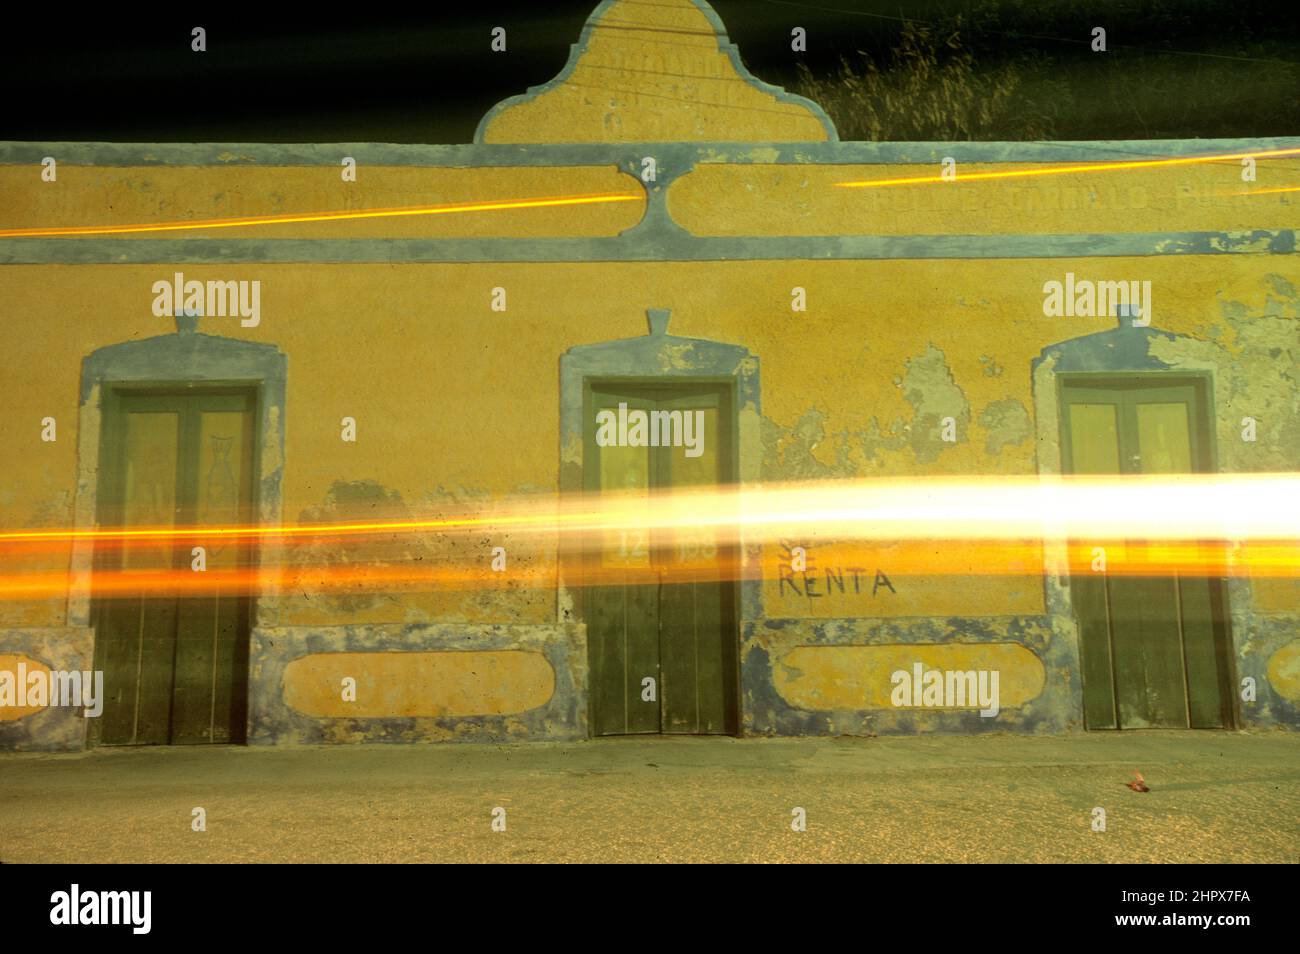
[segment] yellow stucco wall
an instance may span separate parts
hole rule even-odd
[[[929,644],[850,646],[800,646],[782,656],[772,668],[775,690],[793,707],[810,710],[893,709],[891,696],[895,688],[890,676],[899,670],[912,674],[918,662],[924,670],[999,672],[999,705],[1003,708],[1017,708],[1041,693],[1047,676],[1041,660],[1028,648],[1015,643],[946,644]],[[965,708],[979,708],[972,699]]]
[[[1029,363],[1047,344],[1112,327],[1114,318],[1045,318],[1041,283],[1071,270],[1080,276],[1149,278],[1153,282],[1156,325],[1176,333],[1217,340],[1231,352],[1236,339],[1222,312],[1228,300],[1268,314],[1273,258],[1224,255],[1210,271],[1193,257],[1028,260],[372,265],[303,264],[183,266],[187,279],[259,279],[263,285],[261,326],[243,329],[236,318],[204,318],[203,331],[275,344],[289,356],[283,513],[289,522],[322,505],[336,480],[372,480],[398,494],[413,517],[514,492],[554,493],[558,482],[558,357],[570,346],[644,334],[646,304],[673,309],[672,333],[743,344],[761,359],[763,416],[774,425],[768,450],[776,469],[794,473],[819,468],[850,475],[1034,473],[1034,437],[989,452],[979,412],[993,401],[1016,400],[1032,415]],[[152,282],[172,275],[172,266],[6,266],[0,273],[9,313],[16,317],[4,384],[10,412],[0,419],[0,438],[16,460],[0,492],[10,525],[70,526],[76,467],[75,437],[81,359],[103,345],[172,332],[173,322],[150,313]],[[433,618],[536,622],[554,619],[554,543],[506,539],[516,565],[538,588],[509,591],[489,601],[464,593],[427,594],[386,600],[365,610],[370,622]],[[906,428],[914,413],[902,385],[907,366],[935,347],[970,409],[968,437],[921,465],[910,445],[882,449],[868,461],[856,436],[875,418],[881,429]],[[914,579],[865,613],[821,599],[810,615],[998,614],[1042,611],[1041,587],[1036,578]],[[35,604],[0,602],[4,625],[56,625],[62,621],[58,600]],[[338,609],[289,596],[284,624],[335,621]],[[348,415],[358,421],[358,442],[341,442],[339,420]],[[807,288],[808,313],[790,312],[790,287]],[[49,415],[58,420],[58,442],[40,441],[40,420]],[[824,434],[814,441],[797,427],[812,410]],[[507,288],[508,311],[490,310],[491,288]],[[60,565],[57,552],[25,566]]]
[[[341,166],[89,166],[63,161],[55,183],[42,183],[34,165],[0,166],[0,193],[6,199],[3,229],[108,227],[255,216],[296,215],[589,196],[603,199],[591,204],[317,221],[172,232],[123,232],[113,236],[125,239],[170,237],[275,238],[430,238],[611,236],[634,226],[645,212],[645,198],[639,180],[611,166],[442,168],[370,165],[361,160],[355,182],[342,181]],[[763,165],[764,148],[754,147],[755,165],[701,163],[669,185],[668,204],[676,222],[694,234],[704,236],[1106,233],[1293,228],[1300,224],[1300,202],[1290,193],[1269,191],[1288,179],[1291,158],[1258,159],[1256,181],[1242,182],[1238,162],[1056,174],[1045,177],[844,189],[836,183],[936,176],[938,166],[907,164],[839,165]],[[1079,163],[970,163],[960,167],[967,174],[1023,172],[1027,169],[1070,169]]]
[[[1276,577],[1256,579],[1252,583],[1252,596],[1255,610],[1259,612],[1284,613],[1300,611],[1300,580],[1289,578]]]
[[[382,239],[613,237],[641,223],[648,207],[642,182],[613,166],[468,168],[370,165],[361,154],[355,183],[342,180],[342,165],[267,165],[234,147],[216,164],[94,167],[61,157],[57,181],[42,182],[35,164],[0,166],[1,229],[116,227],[243,216],[339,214],[339,219],[179,231],[116,233],[120,239],[350,239],[373,240],[373,263],[225,264],[217,251],[206,265],[4,265],[0,293],[10,330],[1,377],[0,445],[10,454],[0,498],[7,528],[71,527],[78,469],[78,401],[82,359],[100,347],[174,332],[172,319],[152,314],[153,284],[182,272],[187,280],[261,281],[261,325],[246,329],[237,318],[204,317],[199,331],[276,345],[288,358],[282,507],[284,522],[436,518],[526,494],[547,502],[560,485],[560,356],[570,347],[644,335],[646,308],[671,309],[671,334],[744,345],[761,363],[760,467],[763,482],[884,476],[1036,474],[1038,439],[1055,440],[1056,422],[1038,425],[1029,367],[1045,346],[1115,327],[1115,318],[1045,318],[1043,283],[1065,278],[1150,281],[1155,327],[1189,338],[1157,344],[1171,353],[1205,341],[1231,358],[1268,353],[1296,320],[1294,255],[1187,255],[1059,258],[764,260],[730,250],[725,261],[407,264]],[[660,143],[707,142],[710,158],[667,186],[667,212],[695,236],[956,236],[1061,235],[1285,229],[1300,225],[1295,195],[1263,191],[1287,181],[1288,160],[1259,159],[1255,184],[1241,182],[1239,161],[962,183],[963,174],[1025,172],[1026,163],[961,163],[957,182],[843,190],[835,182],[936,176],[937,164],[776,165],[778,143],[823,141],[832,135],[813,109],[739,75],[707,16],[686,0],[611,3],[564,81],[492,111],[480,132],[484,143],[627,143],[621,168],[633,168]],[[558,674],[539,652],[324,652],[290,661],[274,690],[294,712],[321,719],[509,715],[549,704]],[[493,545],[509,549],[511,580],[360,597],[304,586],[283,593],[272,626],[445,622],[553,624],[558,616],[556,539],[497,531],[452,540],[438,535],[356,542],[344,555],[307,544],[302,561],[418,558],[435,569],[486,565]],[[801,593],[781,587],[782,549],[765,547],[764,617],[827,620],[1037,616],[1045,612],[1042,570],[1034,558],[1008,575],[972,565],[951,575],[902,573],[896,552],[816,538]],[[1041,654],[1015,642],[884,645],[789,645],[772,652],[772,682],[791,707],[811,712],[887,709],[893,669],[999,670],[1004,708],[1038,699],[1068,723],[1056,633]],[[592,195],[628,198],[607,203],[377,218],[342,218],[365,210]],[[64,598],[0,601],[0,628],[65,624]],[[1256,612],[1300,611],[1300,584],[1261,579],[1252,593]],[[1299,698],[1295,642],[1272,654],[1267,679],[1284,698]],[[1232,448],[1228,470],[1274,470],[1291,456],[1267,444]],[[24,572],[66,571],[68,551],[52,546],[13,553]],[[1235,440],[1234,419],[1256,408],[1232,406],[1218,416],[1220,446]],[[1258,402],[1265,417],[1286,398],[1274,373]],[[938,443],[934,415],[959,419],[959,441]],[[373,487],[374,499],[340,503],[339,485]],[[356,443],[340,440],[341,418],[356,419]],[[57,419],[58,441],[40,440],[44,417]],[[357,679],[357,702],[342,701],[342,678]],[[794,640],[777,626],[750,641]],[[793,289],[806,294],[807,311],[791,311]],[[827,588],[827,568],[847,581],[845,590]],[[506,311],[491,309],[496,288],[507,294]],[[1042,662],[1057,652],[1050,684]]]
[[[299,713],[322,718],[438,717],[515,714],[544,705],[555,689],[555,672],[542,653],[517,651],[442,651],[432,652],[318,653],[296,659],[286,665],[283,682],[285,703]],[[355,699],[345,698],[344,679],[354,679]]]
[[[20,675],[25,675],[29,677],[33,674],[39,674],[44,680],[49,678],[50,668],[44,664],[25,655],[11,654],[0,654],[0,672],[8,672],[13,681],[16,693]],[[0,706],[0,722],[18,720],[41,711],[45,707],[38,705],[27,705],[7,704]],[[19,669],[20,664],[25,667],[21,673]]]
[[[1243,230],[1294,227],[1300,223],[1300,205],[1291,194],[1266,191],[1291,181],[1294,157],[1257,158],[1254,182],[1243,182],[1241,160],[1122,169],[1112,150],[1099,151],[1097,161],[1008,164],[960,162],[956,168],[959,181],[847,188],[839,183],[935,178],[941,174],[938,165],[762,165],[763,148],[751,152],[760,165],[701,164],[671,185],[669,207],[680,224],[696,235],[839,235],[848,217],[855,233],[872,235],[957,234],[1123,233],[1186,230]],[[1015,172],[1023,174],[1009,178],[960,181],[962,176],[1004,175]],[[1053,170],[1052,174],[1024,176],[1026,170]]]
[[[1266,671],[1269,682],[1280,695],[1293,702],[1300,702],[1300,638],[1290,642],[1280,648],[1269,658]]]
[[[514,202],[561,197],[596,197],[603,200],[577,205],[490,209],[214,228],[179,232],[119,232],[112,238],[149,239],[204,236],[224,238],[448,238],[616,235],[641,221],[646,199],[637,180],[611,166],[563,167],[471,168],[368,165],[361,155],[355,181],[343,181],[342,151],[339,164],[314,166],[137,166],[97,167],[62,161],[53,183],[42,183],[31,166],[0,166],[0,194],[6,198],[1,230],[125,226],[264,216],[294,216]]]

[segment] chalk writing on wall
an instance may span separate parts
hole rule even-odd
[[[815,599],[833,595],[877,597],[881,592],[896,593],[894,586],[886,574],[879,567],[817,565],[813,546],[796,541],[783,541],[781,545],[781,558],[779,572],[779,592],[782,597]],[[796,553],[796,548],[802,548],[802,554]]]

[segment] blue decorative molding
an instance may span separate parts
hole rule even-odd
[[[484,625],[407,623],[395,624],[255,628],[251,635],[249,695],[249,744],[316,744],[340,740],[375,742],[455,741],[489,743],[546,740],[574,740],[587,738],[587,693],[585,632],[582,627],[546,625]],[[519,651],[542,654],[555,674],[554,692],[544,704],[533,709],[501,715],[463,715],[400,717],[334,718],[309,716],[292,709],[284,699],[284,671],[295,660],[320,653],[465,652]]]
[[[609,143],[492,145],[310,144],[200,144],[0,143],[0,164],[38,164],[44,155],[57,155],[64,164],[104,166],[336,166],[343,155],[355,156],[360,164],[442,168],[492,168],[552,166],[613,166],[636,177],[642,156],[654,155],[658,168],[657,180],[648,190],[643,220],[619,236],[588,238],[308,239],[236,239],[0,238],[0,264],[125,264],[239,262],[319,262],[670,261],[1096,257],[1195,254],[1295,254],[1296,229],[1264,227],[1256,230],[1008,235],[864,235],[725,237],[694,237],[671,220],[664,201],[672,182],[699,164],[805,164],[816,165],[937,163],[945,155],[962,162],[1005,163],[1092,162],[1141,158],[1182,157],[1300,149],[1300,137],[1249,139],[1064,142],[879,143],[865,142],[753,143]]]
[[[316,239],[156,239],[22,238],[0,239],[0,265],[81,264],[329,263],[611,262],[846,260],[899,259],[1015,259],[1257,254],[1290,255],[1296,252],[1296,229],[1239,231],[1001,235],[861,235],[732,237],[698,237],[651,215],[652,202],[642,223],[618,236],[593,238]]]
[[[936,164],[947,155],[962,163],[1049,163],[1171,158],[1259,152],[1300,148],[1300,136],[1233,139],[1009,142],[879,142],[845,141],[793,143],[663,142],[648,143],[448,144],[340,143],[327,144],[215,143],[0,142],[0,165],[30,165],[38,170],[42,157],[53,155],[65,164],[104,167],[131,166],[326,166],[336,169],[343,155],[356,158],[359,165],[469,168],[486,167],[617,165],[627,168],[627,159],[649,154],[670,156],[675,164],[719,163],[752,164]]]

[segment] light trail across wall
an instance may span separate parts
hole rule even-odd
[[[49,568],[76,548],[90,547],[98,555],[93,587],[102,595],[162,587],[184,593],[231,589],[252,593],[266,587],[320,590],[452,588],[554,585],[554,563],[512,560],[507,571],[493,572],[484,539],[534,554],[557,553],[569,585],[665,582],[720,578],[779,580],[783,570],[777,547],[835,545],[837,555],[865,566],[888,565],[891,575],[1027,575],[1096,572],[1099,552],[1107,575],[1300,576],[1300,474],[1095,476],[1091,477],[927,477],[677,489],[663,492],[524,496],[434,519],[389,519],[270,527],[253,525],[0,531],[0,599],[50,599],[68,591],[70,573]],[[195,572],[189,568],[191,548],[236,547],[244,566]],[[642,561],[610,558],[627,534],[640,534],[647,556]],[[123,556],[140,569],[117,569]]]

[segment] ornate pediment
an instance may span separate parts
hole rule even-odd
[[[836,140],[833,124],[815,103],[758,80],[745,69],[717,14],[702,0],[606,0],[590,16],[564,70],[553,81],[498,104],[480,123],[475,139],[481,143],[667,142],[776,142]]]

